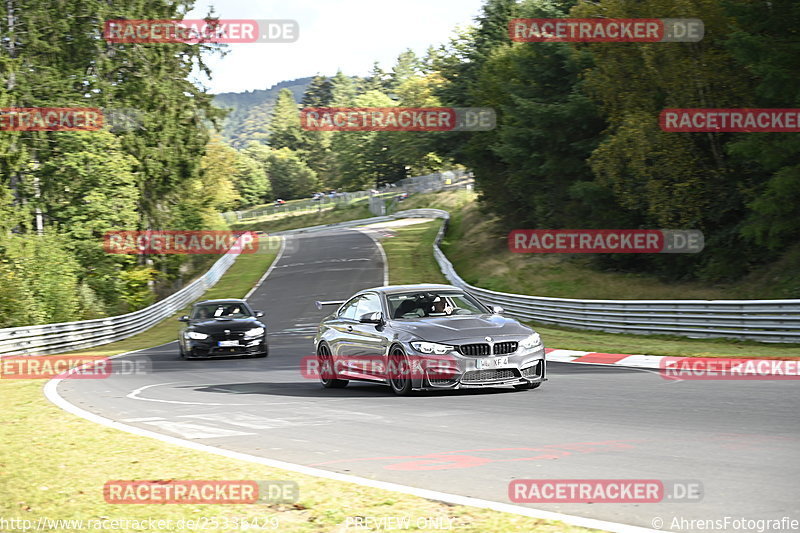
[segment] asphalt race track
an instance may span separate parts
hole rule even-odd
[[[314,308],[316,299],[344,299],[357,290],[383,284],[383,265],[379,249],[367,234],[348,230],[291,236],[284,253],[264,283],[248,300],[266,313],[271,353],[267,359],[181,361],[175,342],[124,357],[144,364],[147,372],[95,380],[63,380],[57,389],[62,397],[81,408],[133,426],[213,446],[354,475],[489,500],[508,502],[508,484],[515,479],[651,479],[701,482],[704,488],[702,501],[669,501],[645,504],[522,504],[541,509],[650,528],[654,517],[663,518],[667,531],[674,516],[688,520],[734,518],[761,519],[800,518],[800,388],[797,381],[668,381],[651,371],[549,362],[549,381],[533,392],[500,389],[394,396],[387,386],[351,383],[345,390],[327,390],[300,374],[300,358],[314,354],[311,338],[324,312]]]

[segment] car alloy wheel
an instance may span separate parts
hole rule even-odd
[[[409,395],[412,390],[412,382],[410,376],[411,369],[406,355],[400,346],[396,346],[391,349],[389,356],[389,370],[391,375],[389,377],[389,383],[393,391],[398,395]]]
[[[329,349],[326,344],[321,344],[318,348],[318,353],[317,351],[320,371],[320,380],[324,388],[344,388],[349,382],[349,380],[336,379],[331,377],[325,377],[324,375],[326,371],[330,373],[334,372],[333,360]]]

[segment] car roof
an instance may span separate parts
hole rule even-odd
[[[393,285],[376,287],[362,290],[358,293],[369,292],[377,292],[386,294],[390,294],[416,291],[423,290],[444,291],[442,290],[464,292],[463,289],[452,285],[440,284],[409,284],[407,285]]]

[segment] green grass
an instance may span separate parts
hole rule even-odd
[[[442,223],[439,219],[433,222],[421,223],[395,229],[395,236],[382,241],[389,265],[389,284],[432,283],[447,283],[438,266],[431,252],[431,245]]]
[[[664,335],[636,335],[616,334],[558,327],[542,324],[532,324],[542,336],[547,347],[610,353],[705,357],[743,357],[800,358],[800,344],[769,344],[750,341],[736,341],[725,339],[700,340]],[[435,221],[395,229],[395,236],[382,241],[388,260],[390,282],[394,284],[429,283],[446,283],[432,254],[432,245],[441,222]]]
[[[580,254],[522,254],[509,252],[507,245],[507,236],[493,215],[481,210],[474,193],[460,190],[416,195],[403,202],[403,208],[434,207],[448,210],[451,214],[451,221],[442,248],[462,278],[471,284],[493,290],[540,296],[595,299],[767,299],[800,297],[800,243],[777,260],[761,267],[746,277],[734,283],[668,282],[646,274],[596,270],[590,263],[588,256]]]
[[[134,520],[219,520],[219,528],[205,522],[207,532],[229,532],[238,530],[221,522],[227,519],[277,519],[275,531],[292,532],[342,531],[348,516],[409,517],[413,525],[419,517],[453,519],[452,527],[466,533],[500,532],[580,533],[590,530],[553,522],[462,506],[455,506],[396,493],[312,477],[196,451],[100,426],[60,410],[43,397],[41,380],[0,380],[3,403],[0,419],[0,515],[5,520],[33,520],[34,527],[41,517],[57,520],[123,519]],[[224,505],[114,505],[104,502],[102,489],[105,482],[111,480],[293,480],[299,483],[300,499],[296,504]],[[241,255],[217,284],[204,297],[242,297],[272,263],[278,249],[274,246],[266,253]],[[180,312],[147,331],[131,338],[80,352],[84,354],[109,356],[175,340],[179,324],[175,319]],[[164,528],[112,529],[116,531],[179,531],[176,526]],[[47,530],[71,532],[76,528],[66,526]]]

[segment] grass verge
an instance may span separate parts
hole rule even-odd
[[[105,531],[188,531],[221,532],[240,531],[235,522],[257,525],[250,530],[293,532],[344,531],[348,517],[408,517],[412,531],[426,531],[413,527],[419,519],[437,520],[466,533],[559,532],[577,533],[591,530],[563,524],[463,506],[455,506],[396,493],[312,477],[200,452],[103,427],[61,411],[42,396],[42,380],[0,380],[4,408],[0,413],[0,515],[5,520],[31,520],[31,530],[44,520],[42,531],[77,531],[105,521]],[[300,498],[295,504],[251,505],[111,505],[103,499],[103,485],[107,480],[126,480],[214,479],[237,480],[293,480],[299,482]],[[215,286],[204,297],[242,297],[276,258],[277,247],[270,247],[271,253],[242,255]],[[142,334],[79,353],[108,356],[175,340],[179,324],[173,316]],[[75,520],[83,523],[53,523],[46,520]],[[149,519],[171,521],[151,527]],[[194,520],[194,524],[178,524],[182,520]]]
[[[470,284],[492,290],[540,296],[572,298],[611,299],[766,299],[797,298],[800,293],[800,271],[796,267],[800,259],[800,243],[773,262],[763,265],[746,277],[735,282],[711,284],[697,281],[667,282],[647,274],[605,270],[599,270],[590,263],[590,257],[584,254],[527,254],[509,252],[507,244],[507,234],[492,214],[482,211],[474,193],[461,190],[455,190],[411,196],[402,208],[433,207],[448,210],[451,214],[450,224],[442,248],[462,278]]]
[[[800,358],[800,344],[772,344],[724,339],[703,340],[663,335],[636,335],[616,334],[558,327],[536,323],[532,324],[541,335],[547,347],[609,353],[699,357],[784,358]],[[448,283],[440,271],[431,251],[433,242],[440,226],[440,221],[395,228],[395,236],[384,240],[383,244],[389,264],[390,283],[396,284],[429,283]]]

